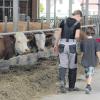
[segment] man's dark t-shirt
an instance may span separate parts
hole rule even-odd
[[[67,19],[66,17],[66,22],[67,26],[70,28],[77,22],[76,19],[68,17]],[[75,33],[77,29],[80,29],[80,23],[77,23],[75,26],[74,31],[73,29],[73,34],[68,37],[70,39],[74,39],[75,37]],[[64,23],[65,20],[62,20],[61,24],[60,22],[60,28],[62,28],[61,38],[66,38],[66,37],[64,33],[64,27],[65,21]],[[66,34],[70,34],[70,31],[66,30]]]
[[[90,66],[95,67],[96,66],[97,60],[96,52],[100,51],[100,44],[98,42],[97,43],[95,39],[91,38],[87,39],[86,39],[82,41],[81,40],[80,47],[80,48],[83,53],[82,61],[81,62],[84,67],[92,67]]]

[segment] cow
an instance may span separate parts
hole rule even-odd
[[[4,58],[2,59],[7,60],[12,57],[16,55],[23,54],[30,52],[30,50],[27,45],[28,40],[24,34],[25,33],[19,32],[18,32],[14,35],[10,35],[0,36],[0,59]]]
[[[0,59],[4,59],[7,60],[12,57],[13,57],[13,56],[15,53],[15,39],[13,35],[7,35],[5,36],[0,36]]]
[[[0,36],[0,59],[4,57],[4,53],[5,47],[4,40],[3,36]]]
[[[0,60],[2,58],[6,60],[7,60],[15,55],[20,55],[25,54],[30,52],[30,49],[27,44],[29,41],[24,34],[25,33],[20,32],[16,32],[16,34],[14,35],[10,35],[0,36]],[[31,41],[34,42],[34,43],[33,44],[36,42],[36,46],[37,46],[38,51],[45,51],[45,44],[46,38],[45,33],[41,32],[38,32],[34,34],[34,37],[36,41]]]
[[[38,32],[34,34],[35,40],[36,40],[36,44],[38,48],[38,51],[45,51],[45,48],[46,36],[44,32]]]
[[[15,45],[15,49],[16,55],[23,54],[30,52],[30,49],[28,47],[27,42],[28,44],[28,39],[26,37],[23,32],[16,32],[15,36],[16,40]]]
[[[28,45],[30,49],[34,49],[36,52],[41,51],[45,51],[45,48],[46,36],[44,32],[38,32],[34,33],[34,35],[30,34],[27,35],[27,37],[29,40]]]
[[[16,32],[16,34],[14,35],[8,35],[0,36],[0,59],[3,58],[6,60],[7,60],[15,55],[20,55],[25,54],[31,52],[29,47],[28,46],[28,42],[30,41],[27,37],[23,32]],[[44,32],[37,32],[37,34],[36,32],[32,38],[34,37],[33,41],[31,38],[31,42],[32,41],[30,46],[35,44],[35,45],[37,49],[37,51],[42,51],[40,50],[45,51],[45,45],[46,37]],[[31,47],[34,48],[34,46]]]

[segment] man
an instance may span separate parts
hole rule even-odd
[[[76,41],[79,39],[80,35],[80,21],[82,17],[82,12],[79,10],[77,10],[73,12],[72,17],[69,17],[61,21],[63,22],[60,23],[60,27],[58,32],[57,30],[55,34],[55,39],[54,50],[56,53],[59,52],[59,62],[60,60],[59,67],[59,72],[60,86],[61,92],[64,93],[66,92],[66,87],[65,89],[66,82],[65,80],[67,68],[68,70],[69,68],[68,72],[69,88],[68,90],[70,91],[74,91],[78,89],[75,88],[76,77],[77,71],[77,60],[76,45]]]

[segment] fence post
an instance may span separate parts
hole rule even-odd
[[[100,23],[99,25],[99,37],[100,35]]]
[[[58,17],[56,17],[55,24],[55,28],[59,27],[58,26],[57,22],[58,24]]]
[[[3,32],[7,32],[7,16],[5,16],[4,19],[4,23]]]
[[[85,25],[88,25],[88,19],[89,7],[89,0],[86,0],[86,4],[85,13]]]
[[[54,29],[56,26],[56,0],[54,0]]]
[[[48,24],[50,21],[50,6],[51,0],[46,0],[46,6],[47,4],[46,9],[46,16],[47,20],[46,20]]]
[[[14,32],[18,31],[18,27],[19,15],[19,0],[13,0],[13,27],[14,25],[13,30]]]
[[[43,22],[44,18],[42,16],[41,18],[41,29],[43,29]]]
[[[27,16],[27,31],[31,30],[30,29],[30,16]]]

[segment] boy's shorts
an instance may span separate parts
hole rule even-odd
[[[85,68],[86,79],[87,78],[93,76],[94,72],[94,67],[89,67]]]

